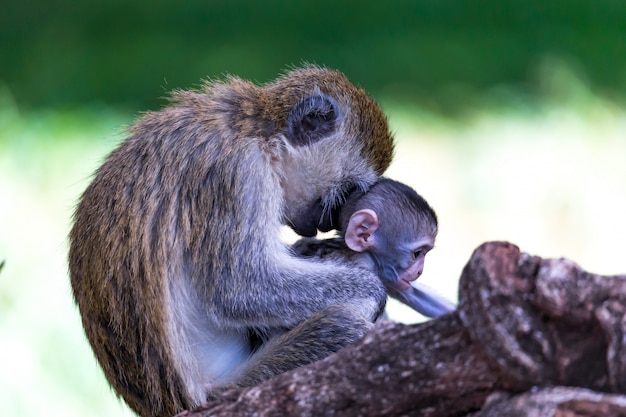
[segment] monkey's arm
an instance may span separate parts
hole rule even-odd
[[[430,318],[435,318],[453,311],[457,308],[455,305],[426,286],[417,282],[413,282],[411,287],[405,291],[400,291],[390,285],[386,285],[387,294],[423,315]],[[292,248],[297,254],[307,257],[327,258],[348,261],[355,265],[370,270],[374,267],[367,262],[367,258],[358,253],[354,252],[347,248],[342,238],[333,238],[320,240],[315,238],[302,238],[295,243]],[[380,278],[385,283],[384,279]]]
[[[430,288],[422,284],[414,282],[411,287],[405,291],[400,291],[390,285],[386,285],[387,294],[423,315],[430,318],[435,318],[453,311],[457,308],[455,305],[443,297],[436,293]],[[358,266],[368,269],[372,269],[372,265],[366,262],[367,258],[348,249],[342,238],[333,238],[320,240],[315,238],[302,238],[295,243],[292,248],[296,254],[307,257],[334,259],[348,261]],[[381,280],[385,283],[385,279]]]
[[[425,285],[413,281],[410,288],[404,291],[400,291],[391,287],[387,289],[390,296],[405,304],[426,317],[435,318],[446,314],[456,310],[456,305],[433,291],[433,290]]]

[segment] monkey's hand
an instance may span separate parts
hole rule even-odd
[[[400,291],[393,287],[388,286],[387,289],[390,296],[405,304],[426,317],[435,318],[446,314],[455,310],[456,306],[451,302],[438,294],[434,290],[427,286],[419,283],[413,282],[410,288],[404,291]]]
[[[347,251],[345,242],[340,238],[331,238],[322,240],[314,238],[303,238],[294,243],[292,249],[296,255],[307,257],[311,257],[324,258],[330,255],[343,251]]]

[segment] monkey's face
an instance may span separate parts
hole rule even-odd
[[[317,67],[308,67],[290,73],[270,87],[278,91],[279,101],[286,103],[287,116],[284,121],[276,123],[283,126],[280,136],[284,144],[283,153],[277,160],[283,193],[283,221],[302,236],[314,236],[318,230],[327,231],[339,227],[336,214],[349,192],[355,189],[367,190],[387,168],[392,158],[393,150],[393,140],[384,114],[378,105],[361,89],[355,87],[341,73]],[[292,94],[301,95],[295,98]]]
[[[380,243],[378,247],[373,248],[372,253],[380,277],[385,281],[385,285],[390,286],[401,292],[411,288],[411,283],[419,278],[423,272],[426,254],[433,248],[435,237],[424,235],[414,241],[408,242],[398,242],[387,239],[379,239],[385,243]]]
[[[378,179],[377,167],[367,159],[363,141],[349,133],[347,120],[352,116],[348,109],[342,108],[335,100],[320,93],[315,93],[300,101],[294,108],[288,118],[288,126],[284,135],[284,152],[278,163],[282,187],[284,192],[284,221],[299,234],[305,236],[315,236],[318,230],[325,232],[339,227],[338,212],[348,193],[356,189],[366,190]]]
[[[347,195],[356,188],[365,190],[376,181],[378,174],[364,163],[359,163],[354,166],[343,162],[346,158],[342,158],[337,155],[350,155],[350,150],[339,151],[332,147],[333,137],[305,149],[301,148],[289,148],[281,166],[281,184],[284,192],[283,211],[283,220],[298,234],[304,236],[315,236],[318,231],[326,232],[339,227],[339,211]]]

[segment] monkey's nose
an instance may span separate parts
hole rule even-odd
[[[407,274],[406,278],[404,278],[402,279],[410,285],[410,283],[416,281],[421,275],[422,274],[422,270],[418,270],[415,275],[411,275]]]

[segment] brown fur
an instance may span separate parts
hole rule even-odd
[[[205,84],[201,91],[175,91],[170,107],[143,116],[130,130],[130,137],[109,155],[80,199],[70,237],[69,263],[72,288],[90,344],[111,385],[137,413],[143,416],[167,416],[198,404],[226,387],[248,385],[327,355],[359,338],[384,307],[385,292],[376,276],[353,271],[337,262],[297,258],[278,238],[281,224],[317,224],[310,210],[318,202],[328,209],[336,208],[350,187],[365,189],[389,166],[394,145],[383,112],[369,97],[338,72],[316,67],[305,67],[288,73],[262,88],[235,77]],[[307,146],[294,146],[285,133],[291,109],[304,97],[314,94],[329,96],[338,104],[339,122],[333,134]],[[250,337],[258,334],[260,349]]]

